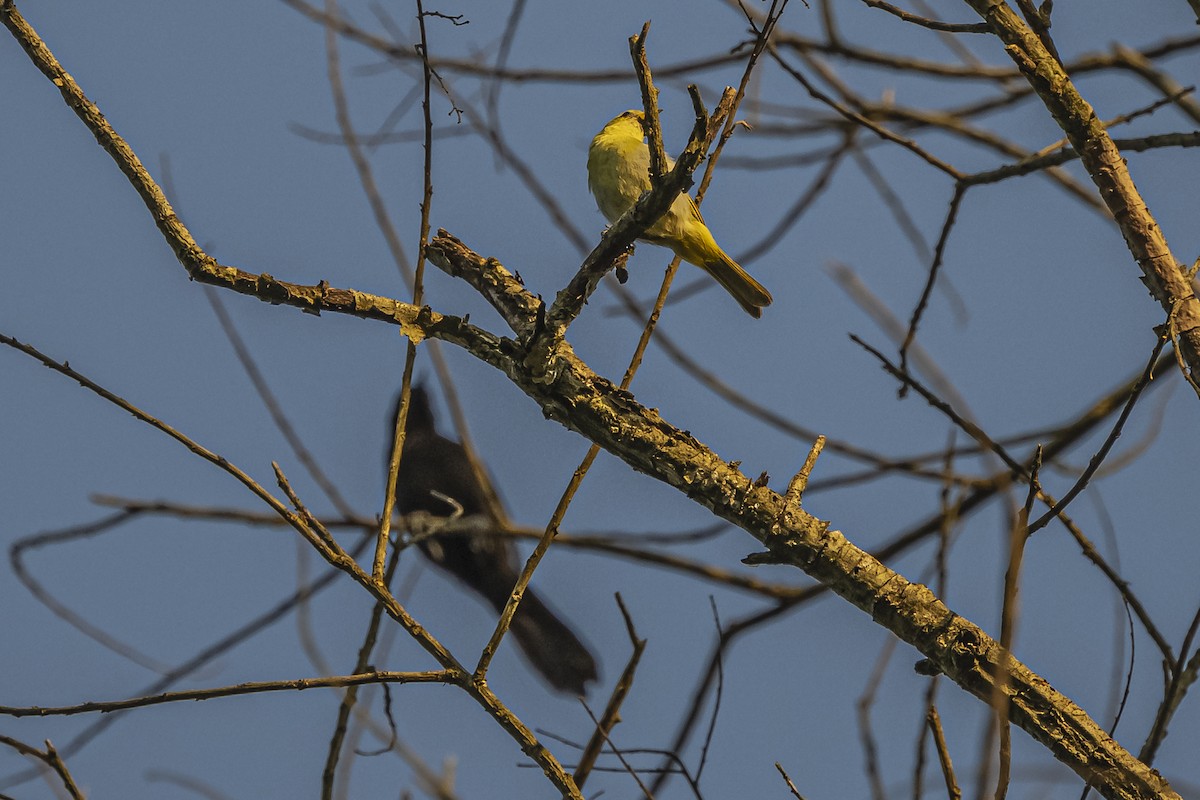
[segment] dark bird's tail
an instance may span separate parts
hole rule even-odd
[[[567,625],[531,590],[526,590],[511,623],[510,632],[534,668],[557,690],[576,695],[586,695],[586,685],[597,678],[596,664],[590,652]],[[494,587],[487,591],[488,599],[498,612],[502,610],[517,579],[516,570],[511,570],[511,575],[497,575],[498,580],[492,582]]]
[[[435,516],[449,516],[459,510],[464,517],[490,518],[485,490],[461,445],[438,434],[427,395],[418,387],[412,392],[407,431],[396,489],[397,510],[404,514],[422,511]],[[585,645],[576,636],[537,595],[527,589],[509,628],[529,663],[557,690],[578,695],[585,695],[587,683],[597,678],[596,663]],[[519,576],[518,559],[510,541],[500,532],[465,535],[436,535],[420,541],[418,546],[429,560],[467,586],[498,611],[503,609]]]
[[[586,693],[586,685],[597,679],[596,665],[590,653],[569,628],[532,592],[527,591],[515,615],[510,629],[524,653],[536,669],[558,690],[581,696]]]

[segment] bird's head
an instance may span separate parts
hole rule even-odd
[[[645,136],[645,116],[642,110],[631,109],[620,114],[605,125],[604,130],[611,132],[629,134],[636,133],[640,139]]]

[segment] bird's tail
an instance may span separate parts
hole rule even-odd
[[[718,248],[718,257],[706,259],[701,265],[741,306],[747,313],[756,318],[761,317],[763,307],[770,305],[773,299],[769,291],[753,278],[738,264]]]
[[[597,677],[596,663],[588,649],[571,630],[531,589],[527,589],[510,625],[510,632],[532,666],[557,690],[578,696],[586,694],[586,684]],[[418,545],[429,560],[461,581],[498,611],[503,610],[520,575],[510,543],[502,536],[480,535],[476,536],[436,536],[421,540]]]
[[[560,691],[582,696],[586,693],[586,684],[597,679],[596,664],[591,654],[570,629],[531,591],[527,590],[512,621],[510,630],[523,652],[535,668],[552,686]]]

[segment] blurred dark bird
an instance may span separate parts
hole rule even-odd
[[[462,445],[438,434],[430,402],[422,386],[412,388],[406,432],[396,487],[396,510],[403,514],[423,511],[435,516],[452,516],[457,508],[433,492],[452,498],[462,509],[463,518],[480,515],[497,524],[489,512],[487,495]],[[526,658],[551,686],[563,693],[585,695],[587,682],[597,679],[596,664],[589,650],[531,589],[527,589],[509,628]],[[498,611],[503,609],[519,576],[520,567],[514,547],[504,533],[472,535],[453,534],[425,537],[417,545],[429,560],[467,585]],[[389,431],[389,441],[400,406],[397,397]]]

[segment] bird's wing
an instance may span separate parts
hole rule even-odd
[[[690,194],[684,193],[684,195],[687,199],[689,208],[692,216],[695,220],[700,222],[701,224],[705,224],[699,208],[698,207],[694,199]]]

